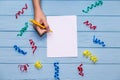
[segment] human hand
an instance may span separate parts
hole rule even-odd
[[[49,32],[50,31],[49,26],[47,22],[47,21],[46,17],[41,9],[38,9],[34,11],[34,20],[38,22],[42,25],[46,27],[45,29],[39,27],[35,25],[33,26],[36,31],[37,31],[40,36],[41,36],[47,32]]]

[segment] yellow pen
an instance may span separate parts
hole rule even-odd
[[[29,21],[36,25],[44,29],[45,27],[46,29],[46,27],[40,24],[36,21],[35,20],[31,20]],[[50,32],[53,32],[51,29]]]

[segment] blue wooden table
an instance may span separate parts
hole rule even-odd
[[[23,35],[22,37],[18,37],[17,34],[19,33],[20,29],[24,27],[25,22],[29,22],[29,19],[33,19],[33,11],[32,4],[31,0],[0,0],[0,80],[54,80],[54,68],[53,63],[55,62],[59,62],[60,71],[59,74],[60,80],[120,80],[120,0],[104,0],[102,6],[95,7],[95,8],[89,11],[89,13],[83,13],[82,10],[86,8],[88,6],[98,0],[42,0],[42,6],[43,10],[47,17],[48,16],[55,16],[72,15],[76,15],[77,17],[77,30],[78,36],[77,34],[78,42],[78,57],[76,58],[50,58],[46,57],[46,34],[45,36],[40,38],[37,34],[36,32],[30,24],[27,30]],[[95,64],[93,63],[88,59],[83,56],[82,53],[86,49],[92,52],[92,54],[97,56],[99,59],[97,63]],[[25,3],[28,4],[28,8],[29,9],[25,10],[24,14],[18,17],[18,19],[15,18],[15,14],[23,7],[25,6]],[[105,42],[106,46],[102,47],[101,45],[95,44],[94,44],[92,40],[94,35],[99,39]],[[32,53],[31,47],[29,43],[29,39],[33,39],[35,43],[38,47],[34,55]],[[14,45],[18,45],[19,47],[27,52],[27,55],[21,55],[16,52],[13,47]],[[26,72],[21,72],[18,67],[19,64],[29,64],[28,71]],[[86,21],[86,20],[97,26],[96,30],[92,30],[88,28],[85,24],[82,23]],[[34,67],[34,63],[38,60],[42,63],[43,67],[42,69],[38,70]],[[77,67],[81,64],[83,64],[83,69],[84,75],[83,77],[78,74],[78,72]]]

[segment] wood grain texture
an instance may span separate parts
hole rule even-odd
[[[102,1],[104,2],[102,6],[97,7],[91,10],[90,12],[86,14],[81,11],[84,9],[88,6],[96,1],[97,0],[42,0],[42,6],[44,13],[45,11],[46,16],[54,16],[59,15],[57,16],[70,15],[76,15],[77,17],[77,27],[78,57],[76,58],[48,58],[46,57],[47,53],[46,35],[40,38],[38,34],[35,31],[30,22],[29,25],[28,30],[24,33],[22,37],[18,37],[17,35],[22,27],[24,27],[25,22],[29,22],[29,19],[33,19],[33,11],[32,4],[31,0],[0,0],[0,54],[0,80],[54,80],[54,67],[53,63],[58,61],[60,64],[59,63],[60,71],[60,80],[114,80],[120,80],[120,26],[119,24],[120,20],[120,1],[118,0],[106,0]],[[89,59],[84,57],[81,53],[85,50],[88,50],[92,52],[92,54],[97,56],[99,59],[97,63],[96,64],[92,63]],[[26,10],[24,14],[18,17],[18,19],[14,18],[17,11],[21,10],[22,6],[23,8],[26,2],[28,5],[28,10]],[[101,45],[95,44],[94,44],[92,40],[94,35],[99,39],[105,42],[106,46],[107,47],[102,47]],[[29,64],[29,67],[27,72],[25,73],[21,72],[18,67],[19,64],[27,64],[25,63]],[[29,39],[33,39],[35,43],[38,47],[33,56],[32,51],[29,41]],[[17,52],[13,47],[14,45],[18,45],[21,49],[27,52],[27,55],[22,55]],[[87,20],[97,27],[96,30],[92,30],[82,22],[88,21]],[[34,67],[34,63],[38,60],[42,63],[43,67],[42,69],[38,70]],[[83,68],[84,76],[79,76],[77,68],[81,63],[83,64]]]

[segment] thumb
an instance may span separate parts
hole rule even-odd
[[[51,31],[50,30],[49,26],[46,20],[43,21],[45,27],[46,27],[47,32]]]

